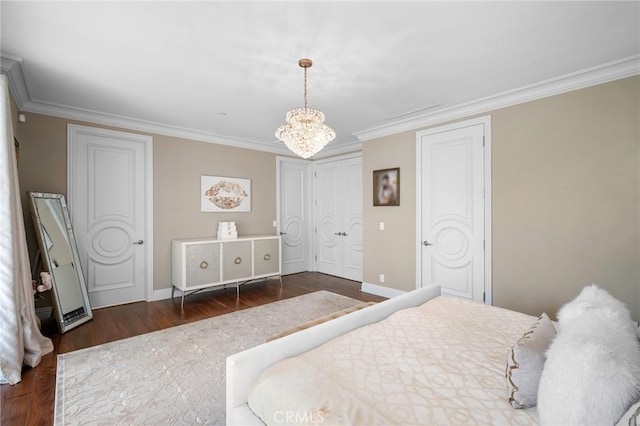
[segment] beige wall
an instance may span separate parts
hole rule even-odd
[[[363,278],[364,282],[406,291],[415,289],[416,274],[415,261],[416,206],[415,187],[415,173],[416,169],[415,148],[415,132],[406,132],[384,138],[365,142],[363,146],[363,211],[364,239]],[[384,206],[373,207],[373,185],[372,170],[400,167],[400,207]],[[381,284],[379,280],[380,273],[385,275],[385,283]],[[379,222],[384,222],[385,230],[379,231]]]
[[[638,76],[490,112],[492,122],[493,298],[496,305],[536,315],[543,311],[553,314],[585,285],[595,281],[627,304],[636,319],[640,319],[640,79]],[[364,197],[364,277],[366,282],[406,290],[415,287],[415,181],[415,130],[366,142],[363,147]],[[372,207],[371,172],[377,168],[401,166],[401,207]],[[378,231],[379,221],[385,221],[386,231]],[[385,285],[378,282],[379,273],[385,273]]]
[[[628,305],[640,320],[640,133],[639,126],[640,76],[613,82],[491,112],[493,132],[493,297],[496,305],[534,314],[544,310],[552,314],[586,284],[597,281]],[[154,289],[169,288],[171,239],[214,234],[219,220],[236,220],[241,233],[273,233],[272,222],[275,218],[275,155],[154,135]],[[365,142],[363,149],[364,209],[364,282],[410,291],[415,285],[415,135],[413,131]],[[15,133],[20,142],[20,182],[22,190],[66,193],[66,120],[27,113],[27,123],[16,123],[14,110]],[[196,192],[201,174],[238,176],[252,178],[253,211],[231,216],[200,212]],[[372,170],[391,167],[401,167],[401,207],[372,207]],[[35,242],[30,218],[26,215],[29,246],[33,253]],[[385,221],[385,232],[377,230],[380,221]],[[378,282],[379,274],[385,274],[385,285]]]
[[[236,221],[240,234],[274,234],[272,221],[276,219],[276,170],[275,155],[267,153],[175,138],[161,135],[153,135],[154,197],[154,289],[170,288],[171,257],[170,240],[177,238],[215,236],[218,221]],[[37,245],[30,217],[25,191],[53,192],[66,194],[67,186],[67,123],[74,123],[97,127],[103,127],[37,114],[26,113],[27,123],[16,123],[14,130],[20,143],[19,175],[23,198],[28,243],[32,259]],[[199,192],[201,175],[212,175],[249,178],[252,183],[252,211],[248,213],[225,214],[200,212]]]
[[[215,236],[219,221],[235,221],[239,234],[275,234],[273,222],[276,218],[276,163],[274,154],[207,143],[187,141],[169,137],[156,135],[154,141],[154,278],[156,289],[170,287],[171,264],[170,239]],[[251,213],[200,213],[200,175],[227,176],[251,179]]]

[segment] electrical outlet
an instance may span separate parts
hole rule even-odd
[[[274,228],[277,227],[277,221],[275,220],[273,220],[273,226]]]
[[[379,222],[379,230],[383,231],[385,229],[385,225],[384,222]]]
[[[380,283],[384,283],[385,282],[385,278],[384,274],[380,274],[379,279]]]

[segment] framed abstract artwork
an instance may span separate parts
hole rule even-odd
[[[250,179],[211,176],[201,176],[201,212],[251,212],[251,183]]]
[[[373,171],[373,206],[400,206],[400,168],[392,168]]]

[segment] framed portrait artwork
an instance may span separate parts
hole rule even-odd
[[[392,168],[373,171],[373,206],[400,206],[400,168]]]
[[[223,212],[227,211],[240,212],[251,212],[251,183],[249,179],[211,176],[201,176],[201,189],[200,193],[201,199],[201,212]]]

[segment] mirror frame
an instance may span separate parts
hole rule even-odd
[[[30,209],[41,254],[43,261],[43,269],[50,274],[52,281],[52,299],[58,327],[62,334],[80,325],[92,320],[93,316],[88,295],[86,283],[81,264],[76,241],[73,230],[64,195],[55,193],[28,192],[30,200]],[[54,275],[52,272],[53,266],[48,252],[44,243],[43,227],[38,210],[37,199],[47,199],[56,200],[60,202],[66,229],[74,266],[80,287],[86,315],[81,317],[74,318],[65,321],[61,307],[60,298]]]

